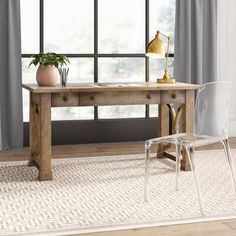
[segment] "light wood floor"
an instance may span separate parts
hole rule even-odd
[[[236,236],[236,220],[225,220],[221,221],[216,221],[201,223],[186,224],[167,226],[136,229],[98,233],[86,234],[80,234],[80,236]],[[53,146],[53,158],[63,158],[93,156],[101,156],[127,154],[136,154],[143,153],[144,147],[144,142],[127,142],[123,143],[113,143],[91,144],[72,145],[60,146]],[[28,147],[22,150],[18,150],[0,151],[0,161],[8,161],[27,160],[29,151]],[[230,144],[231,148],[236,148],[236,138],[230,138]],[[205,147],[204,149],[217,149],[222,148],[220,144]]]

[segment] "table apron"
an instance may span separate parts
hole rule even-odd
[[[154,104],[158,104],[181,103],[185,103],[186,95],[186,90],[174,90],[172,91],[132,91],[126,92],[128,91],[112,92],[71,92],[51,93],[51,107],[61,107],[82,106],[95,106],[118,105],[131,105]],[[36,104],[40,105],[40,94],[36,94],[32,93],[33,101]]]

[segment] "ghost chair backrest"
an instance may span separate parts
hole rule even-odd
[[[227,81],[216,81],[218,82],[213,82],[205,84],[202,87],[199,91],[197,95],[195,113],[195,133],[199,135],[220,136],[224,136],[228,137],[229,119],[230,106],[231,90],[231,82]]]

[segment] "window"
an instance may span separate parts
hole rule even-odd
[[[34,66],[28,67],[31,55],[41,52],[46,52],[51,51],[67,55],[71,60],[69,76],[69,82],[85,83],[94,82],[153,81],[163,76],[164,66],[164,59],[149,59],[145,57],[145,51],[147,43],[155,36],[157,29],[171,36],[171,41],[169,67],[170,75],[173,76],[173,56],[174,34],[175,0],[68,0],[21,0],[22,44],[22,62],[23,74],[22,78],[24,83],[34,83],[36,70]],[[124,118],[145,118],[157,116],[157,106],[134,105],[130,106],[79,107],[61,108],[52,108],[52,120],[86,120],[101,119]],[[23,91],[23,100],[24,122],[29,120],[29,100],[27,91]]]

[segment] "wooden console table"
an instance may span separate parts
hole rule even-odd
[[[200,87],[197,85],[180,83],[168,84],[160,84],[153,82],[144,82],[142,83],[111,83],[105,84],[101,83],[81,84],[70,84],[66,87],[57,86],[51,87],[40,86],[33,84],[23,84],[22,87],[30,91],[30,151],[29,166],[36,166],[39,170],[39,180],[52,180],[51,159],[52,155],[51,148],[51,107],[87,106],[123,105],[154,104],[159,104],[159,129],[161,137],[169,134],[169,114],[171,114],[173,122],[173,132],[178,132],[178,122],[182,114],[183,126],[185,132],[192,132],[195,94],[195,91]],[[186,157],[186,153],[183,153],[183,157],[181,165],[183,170],[189,170],[189,164]],[[158,155],[162,155],[171,156],[165,150],[165,146],[159,146]],[[176,112],[172,104],[180,104]]]

